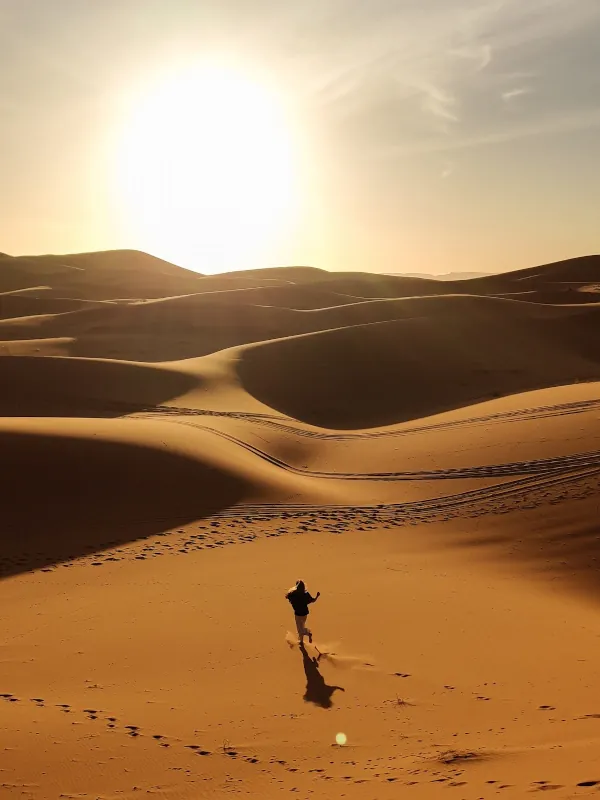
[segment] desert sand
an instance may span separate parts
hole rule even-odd
[[[69,256],[0,257],[0,439],[2,450],[0,565],[0,798],[157,798],[189,800],[228,796],[323,798],[518,798],[546,790],[556,798],[587,797],[600,790],[600,704],[597,681],[600,656],[600,257],[593,256],[492,276],[445,281],[290,267],[203,277],[142,253],[120,251]],[[299,649],[285,592],[299,577],[322,596],[310,612],[314,642]]]

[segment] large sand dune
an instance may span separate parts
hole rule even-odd
[[[600,279],[600,255],[591,255],[555,262],[550,264],[503,273],[499,275],[488,275],[467,281],[470,285],[481,287],[513,286],[515,289],[519,286],[526,289],[549,287],[566,292],[573,292],[588,284],[596,284]]]
[[[384,323],[345,327],[321,333],[271,342],[242,350],[238,371],[244,387],[266,404],[290,416],[324,427],[367,427],[390,424],[504,394],[552,385],[600,378],[600,337],[590,338],[591,329],[600,330],[600,308],[585,308],[580,318],[569,309],[565,315],[542,317],[520,304],[484,298],[446,297],[435,303],[418,303],[420,313]]]
[[[440,281],[292,267],[202,277],[141,253],[116,253],[0,259],[0,442],[5,464],[0,489],[0,599],[4,613],[0,649],[0,798],[62,798],[281,796],[357,799],[524,796],[543,790],[560,799],[590,795],[600,787],[597,687],[600,538],[600,319],[598,257],[462,281]],[[316,641],[299,650],[284,591],[299,576],[323,594],[310,615]]]

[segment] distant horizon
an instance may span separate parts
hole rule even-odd
[[[600,253],[600,248],[598,252],[589,252],[550,258],[544,261],[528,261],[521,264],[501,267],[495,270],[472,268],[461,268],[447,269],[432,267],[434,271],[430,271],[406,268],[401,270],[395,269],[382,270],[361,268],[360,266],[337,269],[308,262],[285,262],[254,266],[242,266],[221,272],[211,272],[207,270],[204,274],[208,276],[214,276],[228,272],[238,272],[251,270],[307,267],[319,269],[330,272],[361,272],[385,275],[396,275],[409,276],[413,274],[434,277],[452,274],[473,273],[479,275],[492,275],[515,271],[584,258],[597,257]],[[80,255],[109,252],[136,252],[145,254],[198,274],[202,271],[154,252],[130,246],[110,247],[98,249],[89,249],[54,252],[46,251],[34,252],[10,253],[5,250],[0,250],[0,257],[5,256],[13,258],[44,257],[56,257]]]
[[[0,250],[0,257],[7,256],[11,258],[64,257],[80,255],[98,254],[114,252],[133,252],[140,253],[192,272],[209,277],[229,273],[268,269],[305,268],[313,268],[333,273],[342,272],[372,273],[385,276],[438,278],[451,275],[471,275],[475,277],[493,275],[499,275],[524,269],[541,267],[566,261],[574,261],[578,259],[598,257],[597,253],[587,253],[578,255],[552,259],[543,263],[532,263],[516,266],[512,266],[494,271],[471,269],[456,269],[432,272],[427,272],[415,270],[369,270],[357,268],[344,270],[337,270],[314,264],[306,263],[282,263],[256,267],[242,267],[224,272],[209,272],[203,273],[188,266],[150,252],[130,247],[110,248],[99,250],[83,250],[76,252],[30,252],[15,254]]]

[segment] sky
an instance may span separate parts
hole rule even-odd
[[[253,0],[0,0],[0,250],[10,254],[61,253],[120,248],[141,249],[200,272],[306,263],[327,269],[395,272],[504,271],[600,251],[600,0]]]

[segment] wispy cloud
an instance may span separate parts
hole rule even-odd
[[[456,97],[448,93],[441,87],[430,84],[422,87],[423,94],[422,107],[434,116],[439,118],[444,121],[453,122],[458,122],[457,105]]]
[[[491,44],[485,43],[483,44],[476,44],[460,48],[450,52],[450,55],[465,59],[472,62],[476,70],[480,71],[486,68],[492,61],[493,50]]]
[[[507,103],[519,97],[533,93],[533,89],[530,87],[517,87],[506,91],[501,94],[502,99]]]
[[[600,1],[592,0],[460,0],[373,0],[367,4],[344,0],[331,0],[318,16],[321,27],[326,13],[331,27],[342,25],[330,58],[337,66],[330,74],[336,90],[329,95],[338,110],[346,107],[352,118],[363,112],[365,137],[370,125],[374,136],[369,145],[375,147],[378,137],[385,139],[389,123],[410,116],[408,127],[416,141],[405,141],[405,147],[420,146],[432,136],[445,134],[447,148],[464,146],[464,142],[505,141],[522,135],[502,110],[534,90],[540,101],[521,108],[531,129],[548,131],[585,125],[597,103],[592,101],[592,77],[600,68],[598,55],[595,70],[578,65],[577,58],[583,58],[576,44],[596,27],[600,35]],[[578,85],[577,99],[564,86],[570,79]],[[326,62],[316,60],[321,78],[330,72]],[[564,62],[569,47],[576,57]],[[308,14],[314,0],[308,0]],[[535,88],[528,82],[535,76]],[[390,142],[379,142],[384,149]],[[589,85],[587,101],[583,95]]]
[[[522,129],[560,130],[561,125],[583,125],[597,105],[596,75],[600,72],[600,57],[592,33],[600,34],[600,0],[346,0],[306,0],[298,5],[277,0],[209,0],[195,5],[186,0],[172,0],[167,20],[188,19],[190,51],[195,54],[207,45],[202,31],[213,30],[203,17],[221,21],[224,46],[233,46],[236,55],[262,58],[282,82],[283,88],[325,127],[340,125],[346,137],[355,136],[356,145],[369,150],[418,147],[459,148],[466,142],[503,141],[519,136]],[[33,40],[31,19],[22,0],[0,0],[0,22],[9,7],[12,33],[15,38],[12,47],[22,53],[24,75],[35,67],[58,75],[62,83],[68,82],[84,97],[89,94],[88,81],[96,94],[106,85],[106,43],[122,40],[124,54],[130,52],[131,31],[140,26],[140,8],[153,7],[147,18],[158,40],[168,11],[156,11],[163,4],[132,0],[125,4],[82,4],[74,0],[63,0],[72,12],[67,17],[51,12],[43,0],[34,3],[47,14],[41,21],[55,27],[48,36],[40,21]],[[106,38],[79,36],[80,18],[87,18],[85,31],[102,27]],[[103,68],[79,70],[77,64],[100,63]],[[525,127],[514,128],[513,104]],[[535,103],[519,103],[519,99],[535,91]],[[211,32],[209,45],[219,47],[218,35]],[[0,29],[0,41],[7,49],[7,32]],[[586,38],[588,64],[580,43]],[[149,61],[154,64],[155,52],[149,44]]]
[[[592,129],[600,128],[600,109],[573,115],[556,117],[517,126],[508,129],[454,139],[442,138],[424,140],[417,142],[409,142],[382,150],[378,153],[378,157],[385,158],[392,156],[408,156],[426,153],[448,153],[480,147],[501,144],[526,138],[554,135]]]

